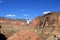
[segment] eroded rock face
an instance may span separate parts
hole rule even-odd
[[[44,14],[46,15],[36,17],[32,22],[32,25],[35,26],[44,26],[53,25],[51,26],[56,25],[58,24],[59,26],[60,22],[60,12],[50,12],[52,13]]]
[[[2,19],[4,18],[0,19],[0,24],[9,24],[14,25],[18,25],[22,26],[26,24],[26,22],[18,20],[10,19]]]
[[[31,23],[33,27],[39,26],[43,24],[43,21],[42,23],[43,20],[40,20],[43,18],[39,16],[32,20],[32,23]]]
[[[55,35],[60,38],[60,27],[58,26],[57,25],[52,33],[54,35]]]
[[[26,21],[16,20],[12,19],[0,18],[0,33],[4,34],[5,35],[7,36],[5,37],[9,37],[13,34],[19,31],[20,29],[20,27],[24,27],[26,25]]]
[[[58,16],[58,26],[60,23],[60,16]]]
[[[7,40],[44,40],[37,35],[39,34],[32,32],[34,31],[28,30],[19,30],[21,31],[17,33],[8,38]]]

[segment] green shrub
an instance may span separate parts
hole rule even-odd
[[[57,39],[60,40],[60,38]]]

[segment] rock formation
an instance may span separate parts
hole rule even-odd
[[[36,17],[32,22],[32,25],[35,26],[44,26],[42,27],[46,26],[53,25],[51,26],[59,25],[60,21],[60,12],[50,12],[52,13],[44,14],[46,15]]]
[[[39,17],[34,18],[30,24],[27,24],[26,20],[25,19],[23,20],[19,19],[21,20],[17,19],[19,20],[16,19],[12,20],[14,19],[1,18],[0,19],[0,33],[5,35],[7,38],[7,40],[52,40],[53,39],[54,40],[60,38],[60,12],[51,12],[49,13],[48,13],[42,16],[37,16]]]
[[[4,34],[8,37],[14,33],[20,30],[20,27],[24,27],[26,24],[26,20],[22,20],[12,19],[4,18],[0,18],[0,33]]]

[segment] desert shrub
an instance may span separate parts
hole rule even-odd
[[[56,39],[59,40],[60,40],[60,38]]]

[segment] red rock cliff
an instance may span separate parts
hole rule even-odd
[[[32,26],[36,26],[35,27],[39,26],[43,26],[54,25],[60,25],[60,12],[52,12],[47,14],[46,14],[42,16],[39,16],[32,20]]]

